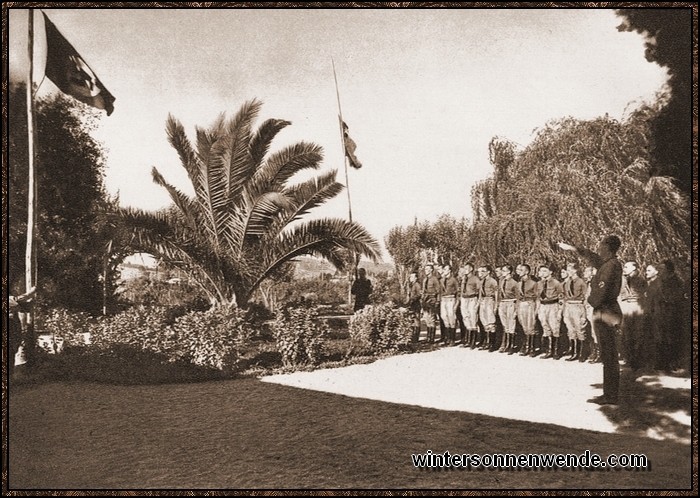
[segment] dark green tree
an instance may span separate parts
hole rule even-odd
[[[104,149],[89,133],[95,128],[99,114],[91,109],[60,94],[36,102],[35,129],[37,142],[35,170],[38,188],[37,209],[37,234],[35,240],[37,251],[37,280],[40,304],[97,313],[103,305],[103,287],[102,282],[107,246],[115,231],[115,219],[108,214],[117,201],[107,196],[104,185]],[[28,155],[27,116],[25,90],[24,86],[13,86],[9,96],[9,171],[8,182],[9,204],[9,257],[8,282],[12,293],[24,291],[25,250],[27,225]],[[108,282],[113,288],[114,261],[109,261]]]
[[[650,123],[651,130],[650,143],[650,173],[655,176],[670,176],[677,180],[682,191],[690,193],[692,185],[692,163],[691,159],[692,143],[692,8],[636,8],[634,9],[618,9],[617,13],[623,18],[623,23],[617,28],[621,31],[635,31],[644,35],[647,39],[645,56],[649,62],[654,62],[669,70],[668,97],[666,104]]]

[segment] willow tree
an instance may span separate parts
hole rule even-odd
[[[345,263],[345,250],[377,260],[381,251],[375,239],[359,224],[340,219],[323,218],[306,221],[300,220],[311,210],[339,194],[344,186],[336,181],[336,171],[331,171],[299,183],[291,183],[291,178],[301,171],[319,169],[323,157],[321,147],[312,143],[300,142],[269,154],[272,139],[291,122],[277,119],[266,120],[254,131],[253,124],[261,108],[261,102],[255,100],[245,103],[235,116],[228,120],[223,115],[208,129],[196,127],[196,147],[190,142],[181,123],[170,115],[165,126],[170,144],[176,149],[195,193],[192,197],[172,185],[153,167],[153,181],[167,190],[173,202],[170,208],[154,213],[133,209],[124,210],[123,214],[134,230],[133,247],[151,253],[184,270],[206,293],[214,305],[244,304],[258,285],[300,254],[321,256],[341,269]]]
[[[493,196],[494,214],[484,217],[472,226],[469,237],[474,252],[487,261],[534,262],[548,260],[563,262],[564,255],[556,247],[556,241],[564,240],[594,248],[598,240],[606,234],[614,233],[621,237],[623,244],[621,256],[643,262],[657,262],[662,259],[671,259],[684,266],[690,262],[690,210],[687,198],[670,177],[652,176],[649,154],[650,132],[648,123],[659,111],[662,101],[653,106],[642,106],[621,122],[607,116],[585,121],[568,118],[552,121],[540,130],[531,144],[515,156],[508,166],[507,181],[498,181],[498,193]]]

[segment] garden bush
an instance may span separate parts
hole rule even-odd
[[[236,308],[219,308],[207,311],[192,312],[175,318],[171,309],[164,307],[136,306],[116,315],[98,319],[92,329],[92,339],[95,346],[104,351],[118,352],[123,347],[159,354],[171,361],[186,361],[196,365],[228,371],[236,369],[240,360],[240,350],[251,335],[244,319],[244,312]]]
[[[239,308],[222,307],[203,312],[191,312],[177,319],[173,327],[174,337],[178,344],[177,357],[195,364],[228,371],[236,370],[241,360],[241,351],[250,338],[252,333],[245,319],[245,312]]]
[[[92,320],[90,316],[82,312],[75,312],[69,311],[63,308],[52,308],[43,310],[37,314],[38,319],[37,326],[37,331],[38,335],[52,335],[63,340],[63,347],[84,346],[88,340],[85,335],[90,333],[92,325]]]
[[[117,345],[122,346],[130,346],[140,350],[169,355],[177,346],[172,329],[168,326],[172,324],[169,310],[165,307],[139,305],[127,309],[115,315],[98,318],[91,329],[91,336],[93,344],[100,349],[107,350]]]
[[[302,307],[289,307],[279,311],[273,326],[277,347],[282,357],[283,365],[287,367],[318,363],[321,357],[326,327],[319,319],[318,309],[314,307]]]
[[[407,312],[389,305],[383,304],[379,305],[368,306],[356,313],[350,321],[350,336],[353,350],[357,353],[366,353],[373,354],[387,352],[393,352],[409,348],[411,343],[411,333],[412,319]]]

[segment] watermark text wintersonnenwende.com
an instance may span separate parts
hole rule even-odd
[[[422,454],[412,454],[411,457],[414,467],[421,468],[462,468],[473,469],[484,468],[507,469],[602,469],[606,468],[625,469],[647,469],[650,464],[645,454],[611,454],[604,458],[597,454],[587,450],[580,454],[569,453],[535,454],[525,454],[503,453],[483,454],[451,453],[447,451],[440,453],[434,453],[429,450]]]

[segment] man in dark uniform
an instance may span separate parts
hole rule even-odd
[[[617,236],[611,235],[603,238],[598,247],[598,253],[561,242],[558,246],[564,250],[574,250],[598,270],[591,280],[591,291],[587,301],[593,308],[594,325],[598,336],[601,358],[603,365],[603,395],[592,398],[587,401],[601,405],[616,405],[618,401],[620,369],[616,338],[622,319],[622,314],[618,301],[622,279],[622,266],[616,255],[621,243]]]
[[[439,324],[439,319],[438,312],[440,300],[440,281],[434,273],[434,268],[432,264],[425,265],[425,278],[423,282],[422,291],[421,302],[423,314],[427,329],[427,342],[430,344],[434,343],[435,339],[436,323]]]
[[[412,272],[409,276],[409,288],[407,300],[407,305],[412,315],[413,320],[412,341],[414,343],[418,343],[420,332],[421,293],[421,287],[417,280],[417,272]]]
[[[656,368],[661,371],[670,372],[679,367],[687,368],[686,358],[689,352],[684,350],[684,343],[689,344],[688,328],[688,297],[690,293],[686,291],[686,287],[675,271],[675,265],[669,259],[655,266],[658,270],[658,277],[649,286],[649,302],[650,314],[653,321],[653,330],[656,346]]]
[[[369,297],[372,292],[372,285],[370,280],[366,278],[366,271],[364,268],[360,268],[357,273],[358,274],[357,278],[353,283],[351,290],[351,292],[355,297],[354,311],[356,312],[364,308],[364,307],[371,302]]]
[[[640,274],[637,261],[626,261],[623,266],[623,279],[619,297],[623,320],[621,325],[625,362],[635,372],[642,368],[647,356],[646,351],[648,343],[646,336],[646,326],[643,314],[643,301],[647,288],[647,282]]]

